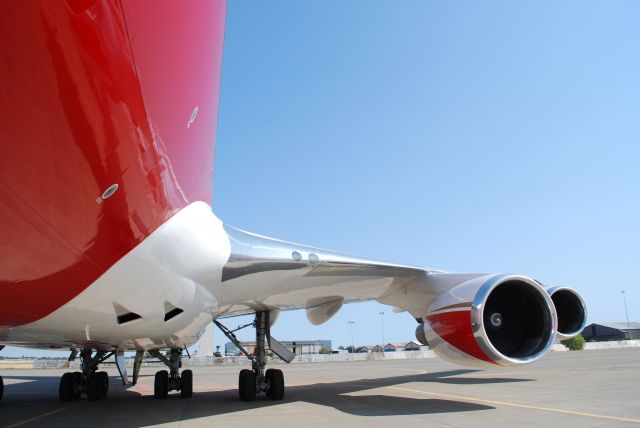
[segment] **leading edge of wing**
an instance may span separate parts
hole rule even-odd
[[[231,253],[222,273],[222,282],[261,272],[300,270],[306,270],[304,277],[329,277],[334,276],[383,277],[408,278],[432,272],[442,272],[432,269],[384,262],[355,256],[280,240],[245,231],[228,225],[223,226],[229,237],[231,248]]]
[[[224,229],[230,240],[230,256],[222,271],[223,303],[220,308],[222,317],[268,309],[290,310],[313,307],[331,301],[346,303],[373,300],[396,307],[409,312],[416,317],[421,317],[428,306],[441,290],[437,283],[432,281],[431,277],[446,274],[442,271],[368,259],[270,238],[225,225]]]

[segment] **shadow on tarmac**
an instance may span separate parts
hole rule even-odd
[[[312,384],[287,387],[284,401],[272,401],[260,393],[255,402],[243,402],[239,400],[237,389],[205,392],[196,391],[191,399],[182,399],[179,394],[173,393],[163,400],[156,400],[150,395],[143,395],[122,385],[119,378],[111,376],[109,395],[107,399],[89,403],[84,399],[72,402],[74,409],[63,409],[70,404],[60,402],[57,396],[59,379],[51,376],[15,376],[5,375],[5,379],[23,380],[19,383],[5,384],[5,392],[0,414],[0,426],[15,423],[45,412],[56,413],[33,423],[41,426],[66,425],[70,423],[91,420],[92,427],[117,423],[120,428],[168,423],[284,405],[294,402],[301,402],[334,408],[344,413],[361,416],[378,416],[466,412],[495,409],[491,406],[455,400],[434,398],[423,395],[411,397],[400,397],[397,393],[407,395],[407,391],[394,391],[386,395],[378,394],[368,395],[366,391],[410,383],[440,383],[465,385],[528,382],[532,379],[472,377],[463,377],[476,370],[449,370],[439,372],[354,380],[342,382]],[[197,376],[194,383],[197,388]]]

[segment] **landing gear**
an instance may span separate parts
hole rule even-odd
[[[59,388],[59,397],[61,401],[71,401],[75,397],[74,386],[74,382],[73,373],[68,372],[63,374],[60,381]]]
[[[181,392],[181,397],[186,398],[191,398],[193,389],[192,384],[193,375],[191,370],[183,370],[181,375],[179,371],[181,365],[182,353],[182,349],[171,349],[169,359],[156,350],[148,352],[163,362],[169,367],[170,371],[164,370],[158,371],[155,376],[154,383],[154,397],[157,399],[163,399],[167,397],[169,391],[175,390]]]
[[[254,401],[256,397],[256,377],[253,371],[248,369],[242,369],[239,374],[239,396],[242,401]]]
[[[180,380],[181,384],[180,392],[182,398],[190,398],[192,395],[192,383],[193,375],[191,370],[183,370]]]
[[[107,372],[97,372],[98,365],[114,354],[114,352],[98,351],[92,357],[92,350],[86,349],[80,353],[82,372],[67,372],[61,378],[59,386],[59,397],[61,401],[70,401],[80,398],[84,393],[89,401],[95,401],[106,397],[108,392],[109,384],[109,378]],[[74,350],[71,355],[70,360],[71,362],[76,356],[78,352]]]
[[[102,376],[98,372],[94,372],[89,375],[87,385],[87,390],[86,392],[88,401],[96,401],[102,398],[102,391],[101,380]]]
[[[267,396],[274,400],[283,400],[285,388],[284,383],[284,379],[282,371],[278,369],[268,369],[265,374],[266,381],[269,385],[269,388],[267,392]]]
[[[167,397],[168,392],[169,378],[169,373],[165,370],[156,372],[155,376],[154,385],[154,397],[157,399],[163,399]]]
[[[98,373],[100,376],[100,398],[106,398],[109,388],[109,380],[108,373],[103,371]]]
[[[218,321],[213,321],[244,355],[252,361],[252,370],[246,369],[240,371],[238,384],[239,396],[242,401],[255,401],[257,392],[263,392],[273,400],[283,400],[285,388],[283,372],[278,369],[272,369],[264,370],[266,365],[265,346],[265,339],[269,341],[269,348],[288,363],[293,360],[294,355],[278,342],[270,336],[269,325],[269,311],[257,312],[254,323],[246,325],[232,331],[228,329]],[[237,339],[233,332],[251,325],[256,328],[256,340],[255,355],[251,355],[245,350]]]
[[[82,386],[83,384],[83,376],[81,372],[73,372],[72,374],[71,372],[72,378],[72,399],[80,399],[84,390]],[[62,385],[62,380],[61,383]]]

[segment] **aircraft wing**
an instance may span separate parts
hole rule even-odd
[[[368,300],[375,300],[411,314],[418,322],[416,337],[423,344],[428,343],[439,356],[464,365],[517,365],[534,361],[546,353],[559,333],[562,337],[572,337],[581,331],[586,321],[586,306],[577,292],[565,287],[544,288],[539,282],[521,275],[472,273],[463,274],[376,261],[277,240],[224,226],[230,245],[230,256],[222,270],[221,301],[219,316],[269,311],[272,323],[280,310],[305,308],[310,323],[318,325],[330,319],[344,303]]]
[[[225,225],[225,230],[231,243],[231,254],[222,272],[222,304],[220,313],[225,316],[247,313],[268,309],[306,309],[309,320],[314,324],[320,324],[328,319],[339,310],[343,303],[370,300],[376,300],[408,312],[417,318],[423,317],[428,307],[442,291],[456,284],[483,274],[452,274],[437,270],[378,261],[288,242],[262,236]]]

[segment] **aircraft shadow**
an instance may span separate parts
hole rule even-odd
[[[57,420],[68,425],[77,417],[79,421],[98,411],[101,416],[91,423],[96,426],[108,426],[117,423],[120,428],[175,422],[283,405],[294,402],[300,402],[334,408],[338,411],[357,416],[423,415],[427,414],[469,412],[493,409],[491,406],[427,394],[411,393],[410,389],[421,388],[415,383],[430,384],[442,383],[458,385],[492,384],[533,381],[529,379],[463,376],[475,372],[475,370],[450,370],[439,372],[388,377],[360,379],[341,382],[321,383],[287,387],[284,401],[271,401],[262,394],[253,403],[241,402],[236,389],[196,392],[191,399],[183,399],[174,392],[166,400],[156,400],[150,395],[142,395],[131,388],[122,386],[118,378],[111,376],[109,398],[95,402],[78,399],[72,409],[62,411],[43,420],[42,426],[55,426]],[[0,414],[0,426],[14,422],[24,415],[12,414],[15,406],[24,413],[30,406],[35,406],[44,399],[48,404],[47,409],[69,406],[57,400],[58,378],[50,376],[12,376],[6,373],[5,378],[22,380],[27,382],[5,384],[5,393]],[[397,385],[399,389],[376,390]],[[197,390],[197,371],[194,379]],[[408,382],[414,385],[405,387]]]

